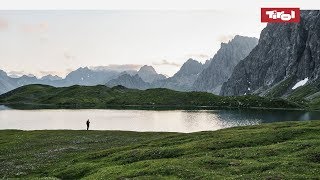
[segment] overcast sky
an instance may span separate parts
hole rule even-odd
[[[159,72],[170,76],[174,74],[187,59],[191,57],[202,62],[212,57],[219,48],[221,42],[230,40],[236,34],[254,37],[259,37],[261,31],[265,26],[260,20],[260,9],[258,8],[253,11],[203,10],[104,10],[98,11],[82,10],[72,11],[68,10],[52,11],[48,10],[44,11],[0,11],[0,55],[1,63],[0,68],[8,72],[13,71],[19,75],[19,72],[30,73],[40,76],[50,73],[65,76],[66,73],[79,67],[89,66],[105,66],[115,64],[130,64],[134,67],[141,65],[151,65]]]

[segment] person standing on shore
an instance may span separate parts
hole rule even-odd
[[[89,118],[86,122],[87,128],[88,131],[89,129],[89,127],[90,123]]]

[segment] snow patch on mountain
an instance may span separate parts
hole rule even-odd
[[[309,78],[308,77],[296,83],[292,88],[292,90],[293,90],[299,87],[303,86],[308,82]]]

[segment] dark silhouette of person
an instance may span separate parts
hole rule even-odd
[[[89,127],[90,123],[89,118],[86,122],[87,128],[88,131],[89,129]]]

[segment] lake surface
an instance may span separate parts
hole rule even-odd
[[[89,118],[91,122],[90,129],[95,130],[118,130],[141,131],[155,131],[178,132],[191,132],[212,130],[216,130],[230,127],[251,125],[274,122],[287,121],[299,121],[320,119],[320,112],[293,111],[283,110],[196,110],[192,111],[188,110],[175,110],[163,111],[141,110],[98,110],[94,109],[86,110],[13,110],[4,106],[0,106],[0,129],[42,130],[45,129],[66,129],[81,130],[86,128],[85,122]]]

